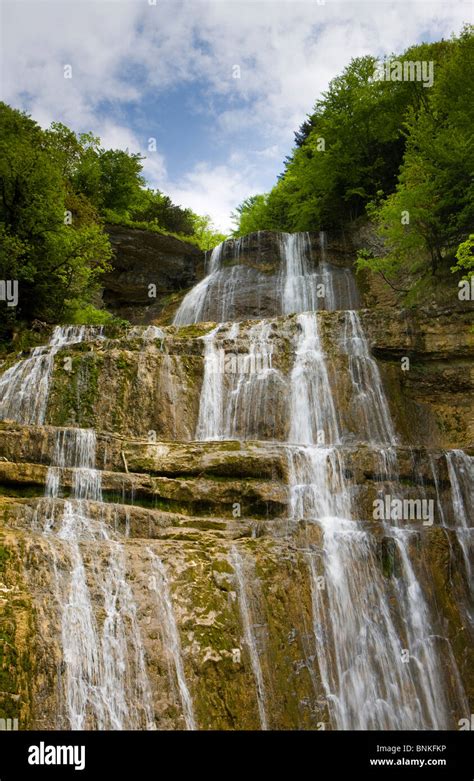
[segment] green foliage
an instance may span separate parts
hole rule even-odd
[[[142,169],[141,158],[140,154],[133,154],[120,150],[101,150],[99,156],[99,164],[101,173],[99,195],[101,208],[113,208],[119,211],[125,210],[139,197],[140,187],[144,185],[144,180],[140,173]]]
[[[213,227],[209,217],[202,217],[175,205],[162,193],[145,188],[142,173],[142,156],[120,150],[103,150],[100,140],[89,133],[78,135],[61,123],[54,123],[45,131],[27,115],[0,103],[0,279],[16,281],[19,289],[18,306],[10,306],[0,301],[0,341],[8,341],[20,324],[31,323],[34,319],[54,323],[66,321],[92,323],[108,322],[106,313],[92,306],[103,272],[110,269],[112,249],[103,225],[104,219],[176,235],[204,249],[212,248],[224,238]]]
[[[65,312],[65,319],[69,324],[86,325],[99,325],[124,326],[128,321],[118,318],[111,313],[104,309],[99,309],[90,303],[85,301],[80,301],[76,299],[66,301]]]
[[[429,88],[422,81],[374,79],[377,60],[369,56],[354,59],[341,75],[333,80],[295,136],[296,146],[285,162],[285,171],[269,194],[250,197],[239,206],[234,217],[237,224],[235,236],[262,229],[275,229],[291,231],[337,229],[368,212],[385,244],[386,254],[376,257],[361,253],[357,265],[390,275],[425,258],[433,272],[452,263],[456,249],[472,230],[474,223],[474,138],[474,45],[473,28],[467,25],[460,36],[450,40],[410,47],[402,56],[389,58],[401,62],[434,62],[434,82]]]
[[[66,298],[78,295],[86,296],[93,290],[100,275],[108,266],[111,251],[108,239],[97,222],[94,210],[85,200],[76,197],[73,209],[68,209],[71,196],[70,182],[65,177],[71,169],[73,157],[80,153],[64,128],[59,126],[57,144],[53,130],[45,132],[32,119],[0,103],[0,279],[17,281],[19,286],[18,307],[8,307],[4,301],[0,305],[0,325],[2,336],[11,331],[16,321],[38,319],[56,322],[62,317]]]
[[[104,211],[104,218],[107,223],[112,224],[121,225],[127,227],[149,231],[172,236],[195,246],[203,250],[207,250],[211,249],[225,239],[226,236],[214,230],[211,223],[209,222],[211,226],[208,231],[200,234],[198,228],[194,234],[189,236],[169,231],[161,227],[155,222],[150,222],[133,220],[111,210]],[[209,219],[204,217],[199,219]]]
[[[129,208],[127,216],[128,223],[170,234],[189,241],[204,250],[210,249],[225,239],[225,235],[216,231],[209,216],[198,215],[188,208],[184,209],[174,204],[169,197],[165,195],[158,190],[142,189]]]
[[[450,267],[460,241],[468,235],[474,224],[474,139],[473,135],[474,117],[474,38],[468,27],[458,39],[452,41],[435,78],[427,98],[416,111],[413,107],[408,111],[404,125],[406,148],[395,192],[368,205],[368,213],[375,222],[380,237],[384,240],[387,252],[382,258],[375,259],[372,265],[373,270],[411,268],[414,258],[428,257],[432,273],[436,273],[440,268]]]
[[[193,212],[189,209],[184,209],[172,203],[170,198],[157,190],[145,189],[139,191],[129,211],[129,217],[134,221],[154,224],[170,232],[179,233],[185,235],[194,235]]]
[[[193,235],[200,249],[207,251],[213,248],[226,239],[226,235],[216,230],[209,215],[198,215],[189,210],[190,212],[193,225]]]
[[[268,195],[262,194],[252,196],[243,201],[232,215],[232,219],[236,224],[236,229],[233,235],[245,235],[258,230],[268,229]]]
[[[466,240],[460,244],[456,253],[456,258],[457,262],[451,269],[453,273],[461,271],[466,273],[463,279],[468,279],[474,276],[474,234],[471,234]]]
[[[376,62],[372,56],[354,59],[343,73],[331,82],[328,90],[317,102],[303,133],[297,134],[297,145],[285,163],[285,171],[269,195],[254,198],[252,203],[244,202],[242,214],[257,229],[272,227],[293,231],[335,227],[362,214],[366,203],[379,190],[388,191],[394,187],[397,170],[403,156],[403,139],[400,133],[400,120],[409,105],[420,101],[419,86],[412,83],[373,81]],[[251,221],[250,211],[255,212],[255,219]]]

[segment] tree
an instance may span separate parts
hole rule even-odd
[[[65,307],[66,299],[71,296],[88,296],[95,281],[106,267],[111,254],[110,244],[100,225],[94,221],[95,212],[91,206],[78,197],[76,209],[83,217],[75,224],[73,215],[67,208],[68,199],[71,195],[70,182],[63,177],[72,175],[73,157],[80,154],[72,139],[61,127],[55,144],[50,133],[43,131],[30,117],[0,103],[0,235],[2,242],[0,253],[0,274],[2,279],[15,280],[20,288],[18,306],[13,310],[2,303],[0,313],[3,334],[8,333],[18,319],[29,321],[36,317],[57,323]]]
[[[451,269],[453,273],[460,272],[458,271],[466,272],[464,279],[469,279],[474,276],[474,234],[471,234],[465,241],[460,244],[456,253],[456,258],[457,262]]]
[[[142,168],[142,156],[138,154],[132,154],[122,150],[100,150],[99,157],[100,175],[99,192],[100,208],[109,209],[119,212],[126,212],[139,196],[140,188],[144,186],[145,182],[141,174]]]
[[[245,235],[254,231],[259,230],[266,229],[268,224],[267,217],[267,209],[268,195],[263,194],[259,194],[250,197],[245,200],[238,206],[232,215],[232,219],[236,224],[236,228],[233,232],[235,236]]]
[[[193,226],[193,235],[197,240],[200,248],[207,251],[211,249],[226,239],[226,235],[216,230],[209,215],[200,216],[190,211],[189,209]]]
[[[374,79],[377,62],[372,56],[355,58],[341,74],[331,81],[328,89],[316,102],[313,110],[295,135],[295,147],[285,161],[284,170],[273,189],[265,196],[244,202],[242,211],[237,210],[237,234],[265,228],[295,231],[329,229],[340,229],[344,224],[364,215],[368,204],[380,199],[376,194],[380,192],[387,198],[396,191],[410,135],[414,149],[415,124],[423,113],[428,117],[434,111],[433,94],[441,96],[446,87],[446,97],[440,101],[449,106],[453,124],[466,117],[466,105],[449,91],[450,80],[457,82],[464,69],[463,62],[455,66],[453,55],[455,41],[441,41],[412,47],[396,59],[400,61],[434,61],[438,91],[428,89],[419,81],[402,81]],[[455,180],[456,172],[463,163],[462,145],[467,138],[464,134],[464,142],[452,151],[452,159],[442,161],[440,156],[436,164],[448,166]],[[406,127],[411,115],[415,118],[413,128]],[[465,170],[458,189],[465,188]],[[452,189],[452,197],[458,204],[459,194]]]
[[[470,29],[466,28],[460,37],[450,42],[449,49],[443,48],[443,61],[428,97],[417,109],[413,107],[409,110],[404,126],[406,138],[406,151],[401,165],[395,192],[369,205],[368,210],[388,251],[385,256],[369,261],[366,257],[360,259],[360,265],[378,270],[391,268],[392,271],[412,263],[413,259],[428,255],[433,275],[442,267],[450,267],[459,244],[469,233],[474,224],[474,137],[472,129],[474,125],[474,39]]]

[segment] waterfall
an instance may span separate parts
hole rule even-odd
[[[339,435],[335,407],[329,381],[326,363],[323,357],[316,316],[306,313],[298,315],[297,320],[300,332],[295,349],[295,358],[290,380],[291,396],[290,419],[290,441],[302,444],[323,444],[327,442],[334,443],[339,440]]]
[[[48,400],[50,380],[54,364],[55,355],[64,347],[102,337],[103,327],[81,326],[57,326],[54,330],[48,345],[34,348],[29,358],[19,361],[9,368],[0,378],[0,419],[10,419],[21,423],[38,424],[44,424]]]
[[[217,327],[200,339],[204,342],[204,372],[200,398],[200,403],[196,434],[196,440],[218,440],[222,435],[223,396],[224,392],[224,374],[219,364],[219,355],[215,337],[219,331],[219,327]]]
[[[203,315],[207,301],[208,292],[217,279],[220,267],[222,253],[224,246],[224,242],[215,247],[211,252],[209,261],[206,265],[207,274],[203,279],[188,292],[177,311],[173,321],[175,325],[182,325],[199,322],[205,319]]]
[[[318,251],[314,253],[312,246],[314,240],[309,233],[281,233],[276,241],[271,260],[275,268],[272,274],[265,270],[265,262],[259,267],[262,232],[248,236],[227,240],[213,249],[206,266],[206,276],[186,294],[174,318],[174,325],[185,325],[204,321],[223,322],[233,320],[260,319],[262,301],[266,299],[272,316],[324,309],[328,310],[354,308],[358,306],[358,295],[353,276],[348,268],[338,268],[327,260],[326,234],[320,233]],[[257,254],[257,265],[253,260],[248,263],[242,262],[243,254],[252,250]]]
[[[400,620],[405,628],[408,655],[405,661],[402,641],[393,618],[385,584],[376,562],[375,543],[359,522],[352,518],[349,489],[344,477],[343,453],[337,446],[338,430],[335,409],[325,367],[325,356],[317,335],[316,314],[299,316],[301,329],[292,376],[292,436],[301,439],[305,448],[290,448],[291,513],[294,519],[305,518],[319,524],[323,535],[320,559],[324,590],[318,587],[316,563],[312,553],[309,562],[316,650],[332,720],[338,729],[448,729],[450,724],[449,705],[444,696],[440,655],[432,637],[431,617],[408,555],[408,532],[386,526],[385,532],[397,542],[404,576],[396,581],[400,608]],[[357,313],[347,312],[343,348],[349,357],[349,368],[358,415],[362,423],[361,437],[382,453],[381,463],[390,463],[396,438],[378,368],[370,353]],[[325,431],[333,447],[315,445],[314,431]]]
[[[396,445],[397,439],[377,364],[370,353],[368,343],[362,328],[359,316],[356,311],[348,311],[345,315],[345,322],[342,347],[348,357],[349,369],[353,392],[351,402],[355,419],[359,421],[359,436],[374,444],[383,445]]]
[[[369,536],[353,521],[328,517],[320,522],[324,536],[323,549],[321,553],[321,570],[317,569],[317,554],[309,554],[309,566],[315,639],[320,672],[327,697],[331,723],[338,729],[417,729],[423,723],[420,703],[409,666],[402,663],[402,647],[393,620],[382,577],[378,570],[374,548]]]
[[[193,443],[125,441],[111,435],[105,469],[123,459],[127,475],[111,475],[96,468],[97,436],[93,429],[58,429],[43,496],[36,504],[31,526],[51,562],[52,589],[35,591],[39,611],[58,628],[58,726],[74,729],[155,729],[155,711],[162,692],[151,690],[155,659],[147,670],[147,655],[158,646],[158,678],[164,677],[164,707],[172,694],[172,718],[189,730],[197,730],[203,705],[217,699],[220,723],[240,724],[232,711],[242,680],[254,705],[247,721],[267,730],[280,723],[280,689],[287,660],[303,671],[291,695],[306,694],[304,679],[307,671],[316,689],[290,715],[296,724],[314,725],[315,715],[327,711],[330,729],[363,730],[452,729],[469,710],[450,640],[458,628],[447,611],[438,617],[424,556],[442,541],[459,542],[462,577],[453,578],[455,597],[465,612],[464,568],[472,590],[472,512],[474,496],[474,459],[459,449],[432,455],[418,469],[436,500],[441,532],[390,520],[376,521],[369,508],[373,495],[408,492],[407,454],[400,445],[380,371],[363,328],[352,272],[340,266],[341,243],[306,233],[271,236],[263,232],[221,244],[206,255],[206,276],[184,298],[175,317],[175,326],[209,321],[189,350],[188,335],[155,326],[129,328],[127,338],[141,340],[136,375],[154,399],[169,396],[175,417],[166,430],[175,441],[182,408],[186,406],[186,435],[200,442],[235,441],[215,447]],[[0,416],[29,424],[43,424],[48,417],[48,396],[60,349],[104,336],[100,328],[69,326],[55,328],[49,343],[6,370],[0,378]],[[125,512],[125,541],[105,508],[106,490],[117,491],[131,479],[141,505]],[[202,353],[203,375],[196,419],[193,397],[180,390],[180,360],[189,358],[194,371]],[[229,508],[236,491],[245,495],[250,517],[205,515],[214,500]],[[243,669],[235,651],[219,634],[227,617],[237,622],[246,664]],[[279,619],[286,606],[291,620],[291,654],[285,646],[286,627]],[[306,583],[308,599],[293,607],[293,591]],[[265,506],[285,506],[283,518],[264,517]],[[233,676],[218,692],[208,689],[222,672]],[[188,592],[174,591],[174,572],[183,574]],[[150,366],[159,349],[161,372],[149,379]],[[49,431],[33,431],[34,445],[51,440]],[[132,588],[131,566],[145,564]],[[228,449],[232,457],[219,463],[216,454]],[[169,490],[170,506],[161,503],[163,489]],[[217,588],[207,603],[208,581]],[[254,467],[264,450],[265,467]],[[190,617],[206,631],[194,632]],[[148,496],[157,499],[154,509],[147,507]],[[10,451],[31,444],[15,441]],[[412,450],[413,469],[417,468],[417,449]],[[258,318],[260,305],[271,315]],[[151,615],[156,626],[145,630]]]
[[[474,627],[474,581],[472,573],[473,537],[474,530],[472,526],[471,509],[474,505],[474,457],[470,456],[463,451],[458,449],[445,452],[444,457],[446,462],[450,489],[451,507],[443,505],[440,482],[439,467],[431,455],[429,461],[431,475],[435,489],[437,509],[441,526],[454,532],[463,557],[467,585],[471,601],[466,604],[466,599],[459,599],[460,610],[466,614],[469,621]]]
[[[160,622],[164,646],[168,659],[168,672],[170,680],[173,681],[172,666],[178,686],[179,696],[187,730],[197,730],[192,699],[185,676],[180,638],[175,616],[167,573],[163,563],[155,552],[148,548],[148,552],[151,562],[153,589],[156,596],[156,605]]]
[[[311,254],[311,242],[309,233],[299,233],[293,234],[283,233],[281,237],[281,252],[284,262],[284,270],[282,282],[282,312],[286,314],[298,312],[303,312],[320,308],[320,301],[325,295],[325,289],[322,285],[322,279],[320,275],[311,271],[309,262]]]
[[[414,666],[419,683],[420,701],[425,704],[426,712],[422,724],[431,724],[433,729],[449,729],[451,725],[449,706],[445,693],[440,652],[437,646],[440,638],[433,633],[432,620],[421,588],[416,576],[408,551],[408,537],[413,533],[409,530],[392,528],[391,533],[396,542],[403,569],[403,577],[397,580],[397,589],[403,616],[405,620],[405,628],[410,660],[410,665]],[[458,686],[457,697],[459,710],[467,712],[468,706],[464,691]],[[451,668],[456,683],[459,677],[455,663]],[[451,652],[449,642],[445,641],[449,652]],[[441,650],[446,653],[446,647]]]
[[[225,407],[224,434],[225,439],[267,438],[271,425],[268,419],[270,409],[274,399],[282,389],[284,383],[281,373],[272,366],[274,349],[272,323],[268,321],[263,320],[249,327],[246,336],[246,353],[237,353],[232,356],[235,360],[229,362],[231,371],[227,373],[228,389]]]
[[[44,531],[53,547],[64,547],[70,562],[70,577],[56,567],[56,591],[60,612],[62,647],[65,669],[65,698],[67,718],[71,729],[154,729],[153,709],[135,603],[126,575],[125,552],[119,540],[113,538],[101,516],[102,489],[100,471],[95,469],[96,436],[94,430],[70,429],[57,431],[53,463],[48,471],[44,506],[38,508],[37,518],[44,516]],[[61,513],[56,518],[57,502],[60,493],[62,472],[67,468],[73,471],[72,497],[63,503]],[[101,594],[100,620],[97,616],[85,561],[86,554],[94,562],[95,590]]]
[[[332,266],[327,259],[327,240],[325,232],[320,231],[319,238],[320,263],[315,269],[311,263],[312,253],[311,237],[309,233],[281,234],[281,254],[283,261],[283,273],[281,284],[282,305],[281,310],[283,314],[289,314],[309,311],[345,309],[358,306],[358,295],[353,276],[349,269],[342,269]]]
[[[428,605],[410,558],[410,540],[413,532],[385,523],[382,530],[398,552],[401,572],[386,578],[380,569],[377,539],[353,513],[350,483],[346,477],[344,442],[368,443],[383,481],[394,480],[398,473],[396,448],[398,440],[376,361],[372,356],[358,313],[351,308],[344,313],[340,349],[351,390],[350,410],[356,430],[349,435],[340,421],[318,323],[318,284],[323,286],[326,308],[334,308],[341,298],[341,279],[346,285],[347,301],[355,300],[343,271],[328,264],[325,234],[320,235],[321,264],[316,272],[311,270],[311,242],[308,234],[282,235],[280,240],[284,264],[280,286],[283,312],[297,312],[293,365],[287,377],[271,368],[257,377],[242,370],[235,376],[222,371],[222,351],[231,334],[239,351],[244,340],[249,356],[257,349],[272,357],[270,322],[263,320],[246,330],[219,325],[203,338],[205,345],[204,373],[196,438],[211,440],[227,438],[250,439],[259,434],[258,421],[274,398],[272,384],[277,376],[289,423],[286,446],[290,490],[289,515],[294,522],[303,519],[317,525],[322,533],[319,552],[307,552],[317,659],[332,724],[338,729],[448,729],[451,725],[451,701],[444,691],[446,657],[451,679],[459,682],[459,674],[447,639],[442,650]],[[236,573],[242,625],[252,664],[262,727],[266,726],[264,681],[254,637],[242,562],[234,546],[230,557]],[[458,484],[451,475],[453,501],[461,518],[467,518]],[[463,689],[458,685],[453,696],[460,713],[465,706]],[[391,604],[390,593],[397,593],[397,606]],[[451,472],[457,456],[450,456]]]
[[[470,521],[470,512],[474,506],[474,457],[470,457],[464,451],[456,449],[446,453],[446,459],[451,489],[453,512],[455,523],[454,529],[464,557],[467,577],[469,586],[472,594],[474,589],[472,574],[472,562],[474,531]]]
[[[278,403],[278,396],[286,391],[285,381],[280,372],[272,366],[274,348],[271,321],[262,320],[249,327],[244,336],[240,333],[238,324],[234,324],[228,332],[222,326],[218,326],[200,339],[204,342],[204,370],[196,435],[196,440],[243,439],[272,439],[272,411]],[[246,352],[240,352],[238,340],[241,336],[245,340]]]
[[[265,687],[254,628],[254,623],[248,591],[246,574],[245,573],[245,563],[243,558],[235,546],[232,547],[230,558],[235,572],[237,587],[237,591],[238,601],[244,635],[244,641],[247,647],[249,655],[256,688],[257,703],[261,729],[265,730],[269,729],[266,700],[267,700]]]

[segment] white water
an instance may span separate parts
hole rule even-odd
[[[272,366],[274,346],[272,338],[272,321],[262,320],[249,327],[245,336],[245,353],[239,352],[239,326],[235,323],[229,331],[224,331],[222,326],[218,326],[200,339],[204,342],[204,371],[200,397],[200,405],[195,437],[199,441],[226,439],[266,439],[271,438],[272,421],[279,398],[286,390],[286,383],[280,372]]]
[[[310,233],[281,234],[281,254],[283,262],[283,275],[280,283],[282,300],[281,309],[283,314],[299,313],[308,311],[329,310],[352,308],[358,306],[358,295],[353,276],[349,269],[333,267],[327,260],[327,241],[325,232],[319,232],[319,243],[320,262],[316,267],[312,261],[312,249]]]
[[[339,349],[347,356],[347,370],[351,394],[352,416],[357,428],[350,436],[341,426],[332,389],[332,382],[318,328],[318,315],[313,312],[298,313],[293,367],[289,379],[279,378],[287,392],[289,425],[287,452],[290,484],[290,516],[294,521],[304,519],[320,526],[323,542],[319,554],[308,553],[317,659],[325,689],[332,726],[341,729],[448,729],[452,723],[442,659],[448,658],[451,678],[459,683],[459,674],[447,639],[441,651],[440,640],[433,631],[434,620],[410,559],[410,532],[384,524],[385,537],[391,538],[398,553],[401,572],[388,578],[381,571],[376,537],[353,514],[350,485],[345,477],[344,450],[340,445],[350,439],[371,445],[382,479],[397,478],[396,445],[398,441],[376,361],[372,357],[358,314],[347,310]],[[219,439],[230,437],[248,439],[255,435],[252,414],[262,415],[262,399],[268,403],[272,372],[262,376],[259,383],[242,374],[236,383],[225,379],[216,369],[222,325],[205,337],[205,368],[196,438]],[[308,276],[310,244],[307,234],[281,238],[285,260],[282,294],[284,309],[288,312],[307,306],[316,310],[315,289],[321,278]],[[247,597],[246,575],[234,549],[231,554],[239,584],[239,599],[244,633],[252,662],[261,722],[265,723],[265,690]],[[322,272],[329,306],[334,306],[333,271],[325,259],[325,236],[321,236]],[[262,321],[248,332],[248,352],[270,340],[268,322]],[[465,697],[459,684],[455,692],[457,712],[465,712]],[[459,492],[453,483],[453,499],[460,508]],[[318,579],[322,574],[326,588],[318,589]],[[394,606],[390,600],[391,591],[399,598]]]
[[[306,313],[298,315],[297,322],[300,330],[295,349],[295,359],[290,379],[291,397],[289,442],[304,444],[315,444],[336,443],[339,439],[339,433],[335,407],[329,381],[328,373],[319,336],[317,317],[313,314]]]
[[[377,364],[370,353],[368,344],[364,334],[358,313],[354,311],[346,311],[342,348],[348,356],[349,368],[353,391],[351,399],[351,404],[354,411],[354,415],[359,421],[358,437],[379,445],[393,445],[397,443],[397,438],[392,421]]]
[[[447,729],[450,725],[449,705],[444,695],[444,684],[440,654],[432,634],[432,619],[408,555],[409,532],[386,526],[386,534],[394,539],[399,551],[403,575],[392,579],[399,597],[398,608],[406,639],[399,635],[388,598],[388,587],[377,563],[375,541],[359,522],[352,518],[349,487],[344,481],[342,452],[336,447],[318,447],[307,443],[305,448],[291,448],[291,512],[294,518],[308,518],[319,525],[323,534],[320,562],[325,588],[318,588],[316,563],[311,553],[309,562],[316,650],[332,722],[340,729]],[[343,346],[349,356],[351,377],[355,390],[355,401],[361,421],[360,438],[369,442],[380,451],[380,463],[393,464],[393,445],[396,437],[377,367],[368,350],[368,346],[356,313],[348,311]],[[307,404],[301,372],[294,370],[292,377],[296,402],[292,407],[292,432],[300,435],[303,442],[315,442],[311,432],[324,428],[337,446],[338,430],[334,405],[328,402],[331,392],[324,368],[325,357],[315,333],[316,326],[301,328],[300,347],[296,352],[295,368],[299,368],[301,352],[305,357],[303,364],[319,390],[311,404]],[[401,659],[405,641],[408,652],[407,662]],[[458,693],[458,705],[465,706],[462,693]]]
[[[71,729],[154,729],[152,702],[134,598],[127,580],[125,553],[119,540],[112,538],[100,515],[100,504],[102,500],[101,473],[95,469],[96,436],[93,430],[70,429],[57,432],[54,463],[48,471],[45,505],[38,509],[37,517],[43,513],[45,533],[50,536],[52,546],[63,545],[70,562],[70,577],[56,567],[57,586],[56,591],[60,611],[62,648],[65,667],[64,692],[66,715]],[[58,514],[55,500],[59,495],[62,475],[64,468],[71,468],[73,473],[72,497],[64,503]],[[95,585],[101,596],[101,619],[97,619],[86,563],[91,558]]]
[[[269,730],[267,711],[267,699],[265,686],[254,627],[254,623],[248,591],[248,579],[245,572],[245,563],[242,556],[235,546],[231,550],[230,558],[236,577],[238,601],[245,643],[249,653],[252,670],[255,682],[257,701],[261,730]]]
[[[293,234],[283,233],[281,237],[281,252],[284,262],[284,273],[282,283],[282,310],[284,314],[314,310],[318,309],[326,291],[321,287],[319,291],[322,295],[318,298],[318,284],[322,284],[322,279],[318,274],[310,272],[309,261],[311,254],[311,241],[308,233],[299,233]]]
[[[449,641],[439,636],[410,555],[414,532],[384,524],[383,532],[396,547],[400,572],[383,576],[377,539],[352,508],[350,481],[345,475],[343,442],[369,443],[379,460],[381,476],[396,475],[396,435],[377,364],[372,356],[357,312],[347,310],[339,347],[346,356],[355,431],[348,435],[340,419],[332,386],[334,382],[320,336],[318,316],[314,312],[298,313],[293,365],[287,376],[273,367],[274,347],[271,322],[263,319],[248,329],[219,326],[205,336],[204,374],[196,439],[271,439],[271,417],[280,402],[289,420],[287,441],[281,444],[288,456],[291,522],[303,519],[321,531],[319,548],[306,550],[311,588],[315,649],[332,727],[343,729],[447,729],[453,725],[451,712],[463,715],[468,711]],[[64,703],[70,727],[103,729],[154,728],[153,710],[134,598],[127,581],[127,564],[123,547],[101,520],[101,473],[95,469],[95,435],[93,431],[59,432],[53,466],[49,469],[44,504],[38,515],[53,548],[65,667]],[[35,424],[44,421],[55,353],[63,346],[89,337],[83,330],[74,327],[56,330],[50,343],[7,371],[0,379],[0,412],[6,417]],[[311,248],[306,234],[282,239],[285,270],[278,289],[284,311],[298,311],[300,307],[335,308],[340,302],[341,283],[352,277],[327,263],[325,235],[320,238],[321,263],[317,272],[311,272]],[[249,653],[261,728],[269,728],[269,704],[256,632],[250,565],[234,545],[229,555],[234,566],[243,637]],[[176,683],[187,729],[196,729],[193,705],[184,672],[181,646],[167,575],[161,560],[150,551],[151,567],[158,584],[156,605],[169,655],[170,676]],[[218,312],[222,321],[231,310],[240,279],[237,265],[222,273],[223,244],[212,252],[207,277],[186,296],[174,322],[197,322],[205,317],[210,296],[221,295]],[[459,450],[446,454],[457,534],[470,576],[473,461]],[[237,372],[222,372],[219,352],[225,342],[244,357]],[[73,467],[73,496],[63,503],[56,500],[64,491],[64,468]],[[247,365],[259,355],[268,361],[261,372],[250,372]],[[454,681],[455,707],[446,687],[447,675]],[[67,553],[71,571],[61,569],[62,553]],[[324,284],[324,304],[318,299],[316,284]],[[246,245],[243,239],[234,245],[237,256]],[[346,296],[352,307],[351,286],[347,283]],[[163,338],[153,330],[144,339]]]
[[[48,345],[34,348],[29,358],[19,361],[0,376],[0,419],[10,419],[21,423],[36,424],[44,423],[48,401],[50,381],[53,368],[55,355],[65,346],[102,337],[102,327],[97,328],[89,326],[57,326],[54,330]]]
[[[277,262],[281,265],[281,271],[274,279],[256,266],[239,263],[242,253],[251,250],[258,261],[261,231],[252,237],[255,245],[251,246],[251,236],[226,241],[213,249],[207,267],[207,274],[184,298],[174,318],[174,325],[182,325],[206,321],[225,322],[236,318],[236,301],[240,299],[239,312],[243,313],[248,310],[247,317],[239,315],[240,319],[255,318],[265,298],[272,315],[288,314],[323,309],[340,309],[358,306],[358,295],[353,277],[349,269],[335,267],[327,261],[326,238],[324,233],[320,234],[318,264],[312,256],[312,241],[309,233],[279,234]],[[230,264],[223,264],[224,257]]]
[[[207,274],[203,279],[188,292],[177,311],[173,321],[174,325],[182,325],[200,322],[203,318],[204,309],[209,288],[217,281],[224,244],[224,241],[212,250],[207,268]]]
[[[179,695],[187,730],[196,730],[197,726],[194,714],[193,702],[185,676],[180,637],[175,616],[168,576],[164,564],[154,551],[148,548],[148,552],[151,562],[151,570],[153,582],[153,589],[156,595],[156,604],[162,633],[164,649],[168,659],[168,673],[171,681],[175,675],[178,687]]]
[[[201,338],[204,343],[204,369],[200,400],[200,405],[195,438],[199,440],[216,440],[221,438],[222,420],[223,413],[224,377],[219,365],[219,358],[215,338],[219,331],[219,326]]]
[[[474,625],[474,584],[473,571],[474,531],[473,523],[474,491],[474,457],[468,455],[462,450],[457,449],[445,452],[444,457],[446,461],[450,490],[450,504],[443,499],[442,488],[439,473],[439,466],[433,456],[429,456],[429,463],[436,496],[436,504],[440,525],[455,533],[462,554],[468,589],[471,597],[470,602],[464,598],[459,599],[459,605],[462,613],[466,615],[471,624]]]
[[[464,556],[467,577],[471,593],[474,591],[474,586],[472,574],[472,560],[474,545],[474,528],[472,524],[474,503],[474,457],[470,457],[463,450],[453,450],[446,453],[446,458],[451,488],[452,503],[456,535]]]
[[[397,586],[399,602],[402,608],[401,613],[405,620],[405,628],[411,665],[418,680],[418,687],[423,697],[421,701],[425,709],[423,724],[431,725],[435,729],[449,729],[451,725],[449,706],[445,693],[445,683],[443,679],[440,650],[437,646],[440,638],[433,633],[432,618],[409,556],[409,538],[412,533],[409,529],[391,529],[392,538],[396,541],[404,576],[397,580]],[[467,712],[468,706],[462,687],[458,686],[457,701],[459,712]],[[455,662],[451,667],[455,683],[460,678]],[[446,641],[441,653],[451,653],[449,641]]]
[[[326,693],[331,724],[338,729],[417,729],[423,724],[421,705],[409,665],[402,663],[402,645],[393,621],[389,603],[385,595],[386,585],[378,568],[373,541],[354,521],[330,517],[318,520],[325,537],[318,571],[315,554],[309,554],[309,565],[315,639],[320,672]],[[318,575],[325,580],[318,582]]]

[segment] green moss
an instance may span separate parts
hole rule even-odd
[[[0,496],[13,497],[21,499],[25,499],[39,497],[44,497],[44,485],[22,483],[18,485],[11,483],[4,483],[0,485]]]
[[[23,545],[13,551],[7,550],[3,536],[0,545],[0,582],[8,588],[8,596],[0,606],[0,719],[19,719],[21,729],[28,728],[31,714],[32,681],[34,671],[29,642],[34,632],[32,616],[32,606],[22,593],[23,587],[20,574],[21,568],[21,560],[24,556]],[[21,636],[25,638],[27,644],[25,648],[18,649],[17,624],[23,622]],[[28,629],[23,625],[27,615]]]
[[[78,425],[82,427],[94,427],[96,420],[96,403],[98,392],[98,383],[103,361],[103,356],[91,350],[89,345],[82,344],[72,351],[62,351],[56,355],[48,404],[47,419],[53,425],[61,426],[70,425]]]
[[[0,574],[3,574],[5,570],[6,564],[9,558],[10,558],[10,554],[6,547],[2,545],[0,545]]]
[[[177,328],[175,336],[178,338],[183,338],[188,339],[197,338],[205,335],[211,331],[215,327],[215,323],[200,323],[196,324],[186,325]]]
[[[225,573],[232,574],[235,572],[226,558],[222,558],[220,559],[213,559],[212,566],[213,570],[219,573]]]
[[[400,575],[400,563],[398,557],[396,544],[394,540],[390,538],[383,538],[378,549],[378,555],[379,561],[384,577],[391,578],[392,576],[397,577]]]

